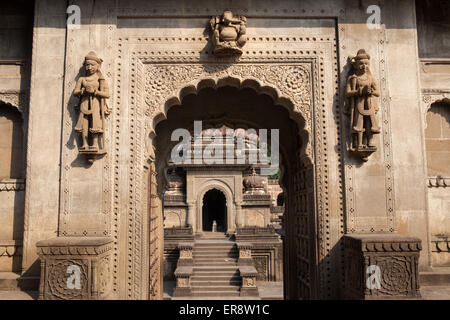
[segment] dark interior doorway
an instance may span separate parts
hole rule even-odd
[[[217,225],[217,232],[227,232],[226,205],[226,199],[224,194],[220,191],[216,189],[207,191],[203,198],[202,216],[203,224],[203,231],[212,231],[213,221],[216,221]]]

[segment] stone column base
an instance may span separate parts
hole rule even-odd
[[[37,252],[41,261],[41,274],[39,292],[39,299],[52,300],[86,300],[107,299],[111,291],[111,251],[113,247],[113,239],[108,237],[60,237],[37,242]]]
[[[344,298],[349,299],[385,299],[420,298],[419,283],[418,263],[421,246],[421,240],[418,238],[409,237],[393,234],[351,234],[343,237],[343,241],[345,253],[345,279]]]

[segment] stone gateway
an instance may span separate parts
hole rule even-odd
[[[435,285],[450,286],[450,89],[449,7],[444,0],[379,2],[380,20],[366,12],[375,4],[364,1],[249,1],[233,2],[193,0],[165,1],[118,0],[72,1],[70,14],[65,1],[17,1],[0,4],[0,77],[0,288],[39,292],[38,299],[204,299],[208,297],[243,299],[423,299]],[[180,313],[210,315],[212,311],[187,305]]]

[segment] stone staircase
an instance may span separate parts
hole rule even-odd
[[[196,239],[194,244],[193,255],[194,264],[193,269],[193,274],[191,278],[192,296],[195,297],[238,297],[240,292],[241,280],[237,264],[238,252],[235,242],[228,239],[224,234],[216,233],[204,234],[201,239]]]

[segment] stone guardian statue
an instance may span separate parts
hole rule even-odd
[[[77,82],[74,90],[73,95],[79,98],[79,107],[80,111],[76,125],[74,130],[81,134],[82,142],[82,146],[78,148],[80,153],[90,155],[99,155],[106,154],[104,140],[105,116],[110,113],[106,101],[109,97],[109,93],[108,84],[100,69],[102,61],[92,50],[85,58],[84,64],[86,72],[86,76],[80,77]]]
[[[346,113],[350,115],[350,150],[359,156],[364,161],[368,161],[368,156],[377,150],[374,141],[374,135],[381,132],[377,118],[378,106],[375,98],[381,96],[375,79],[372,75],[369,68],[369,63],[370,57],[364,49],[360,49],[355,57],[350,57],[352,65],[352,69],[347,79],[346,86],[346,96],[348,100],[347,109]]]
[[[231,55],[242,54],[241,48],[244,46],[247,40],[246,33],[246,17],[242,16],[233,16],[232,11],[225,11],[222,16],[215,16],[210,21],[212,32],[212,37],[214,48],[214,55]]]

